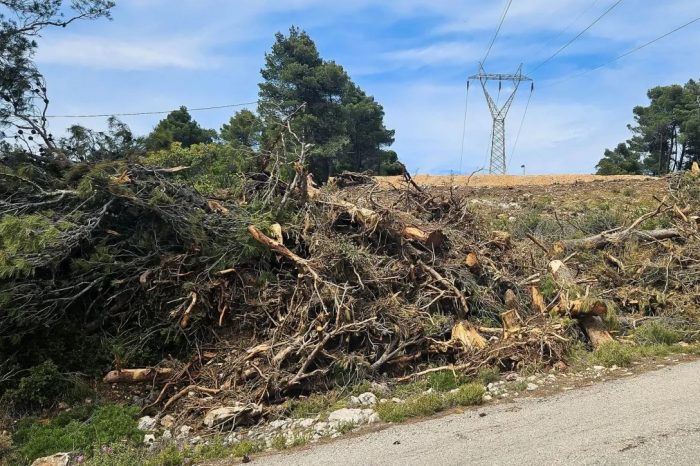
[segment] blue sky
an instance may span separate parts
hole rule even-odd
[[[506,0],[397,0],[390,2],[359,0],[332,3],[320,0],[117,0],[113,21],[83,22],[66,29],[47,32],[40,42],[38,61],[48,80],[52,115],[166,110],[180,106],[203,107],[256,100],[260,69],[277,31],[285,31],[293,24],[305,29],[315,41],[322,57],[342,64],[357,83],[384,106],[387,126],[396,130],[395,149],[412,172],[443,174],[459,170],[466,77],[475,73],[500,18]],[[515,153],[513,145],[530,87],[520,88],[506,124],[509,173],[520,173],[524,163],[528,173],[591,173],[604,150],[627,138],[632,106],[645,103],[647,88],[700,78],[700,23],[602,69],[584,75],[579,74],[700,15],[699,0],[626,0],[553,60],[534,72],[535,90]],[[485,66],[487,72],[513,72],[522,62],[526,74],[613,4],[614,0],[514,0]],[[486,165],[491,121],[480,86],[471,85],[462,172],[469,172]],[[233,113],[232,109],[192,113],[203,126],[219,128]],[[161,116],[123,117],[136,133],[147,133]],[[104,126],[103,119],[52,119],[52,129],[58,133],[75,121],[97,129]]]

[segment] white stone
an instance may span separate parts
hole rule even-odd
[[[301,428],[310,428],[313,424],[314,426],[314,419],[306,418],[298,421],[297,426]]]
[[[399,398],[395,397],[391,399],[392,402],[397,403],[402,403],[405,401]]]
[[[376,404],[377,402],[377,397],[371,392],[366,392],[361,394],[357,397],[360,404],[364,406],[372,406]]]
[[[155,443],[156,439],[154,434],[145,434],[144,437],[143,443],[146,445],[151,445]]]
[[[202,438],[201,436],[198,436],[191,438],[189,441],[190,444],[195,445],[201,443],[203,439]]]
[[[528,383],[526,389],[529,391],[533,391],[539,388],[539,386],[533,383]]]
[[[353,425],[358,424],[370,424],[378,421],[379,417],[375,411],[371,409],[347,408],[344,408],[331,412],[328,419],[330,423],[343,424],[349,424]]]
[[[505,380],[510,382],[517,381],[519,377],[518,377],[517,373],[510,373],[505,376]]]
[[[314,429],[316,433],[322,433],[330,428],[330,426],[328,422],[319,422],[315,425]]]
[[[597,371],[601,371],[605,369],[605,367],[604,366],[596,365],[594,367],[593,365],[593,370]]]
[[[529,382],[533,382],[535,381],[537,377],[533,375],[526,378],[528,379],[525,379]]]
[[[157,423],[157,419],[150,416],[142,416],[138,421],[138,429],[144,431],[151,431],[156,429]]]
[[[280,420],[276,420],[269,423],[269,426],[274,429],[280,429],[286,427],[290,424],[290,420],[286,419],[282,419]]]
[[[485,401],[490,401],[492,400],[492,396],[487,394],[485,395],[484,395],[482,399]]]
[[[49,456],[36,459],[30,466],[68,466],[70,459],[70,455],[67,453],[56,453],[56,454]]]
[[[211,410],[206,415],[203,421],[204,425],[210,428],[231,423],[235,426],[249,421],[256,418],[262,413],[262,409],[259,405],[252,403],[249,404],[237,403],[232,406],[222,407]]]
[[[161,439],[164,440],[168,440],[172,439],[173,436],[171,431],[166,429],[167,430],[164,430],[161,436]]]

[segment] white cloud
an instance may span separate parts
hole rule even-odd
[[[222,60],[208,52],[206,45],[203,41],[191,38],[157,38],[153,39],[138,37],[127,40],[118,40],[102,37],[82,35],[84,36],[55,36],[41,44],[37,59],[39,63],[78,66],[101,69],[134,70],[164,68],[176,68],[191,69],[214,68],[220,65]]]

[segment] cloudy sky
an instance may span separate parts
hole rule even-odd
[[[506,0],[358,0],[339,2],[308,0],[118,0],[111,21],[74,24],[70,28],[47,32],[41,40],[38,61],[49,82],[53,115],[135,112],[173,109],[183,104],[191,108],[255,101],[265,52],[271,47],[275,33],[296,24],[312,35],[323,58],[341,63],[357,83],[384,106],[387,126],[397,130],[394,148],[412,172],[437,173],[459,172],[466,77],[475,73],[498,24]],[[632,106],[645,103],[647,88],[700,78],[700,21],[642,50],[593,72],[587,71],[700,15],[699,0],[625,0],[545,66],[537,66],[617,2],[613,0],[514,0],[485,65],[486,72],[511,73],[523,62],[523,71],[534,79],[535,87],[517,147],[513,147],[530,89],[526,84],[519,90],[506,124],[509,173],[520,173],[523,163],[528,173],[591,173],[604,150],[627,138]],[[461,172],[470,172],[487,164],[491,121],[480,86],[471,83]],[[232,115],[232,109],[192,113],[203,126],[218,128]],[[148,133],[160,116],[135,116],[122,118],[138,133]],[[104,119],[56,119],[51,120],[56,133],[75,121],[94,128],[104,127]]]

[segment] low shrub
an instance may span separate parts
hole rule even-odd
[[[142,433],[138,430],[137,425],[138,408],[110,404],[96,407],[88,419],[84,420],[65,416],[57,418],[48,423],[43,423],[34,418],[26,418],[19,422],[14,437],[18,453],[25,461],[30,462],[36,458],[64,451],[81,451],[91,454],[102,446],[124,441],[135,444],[141,440]]]
[[[645,345],[652,345],[656,344],[665,345],[672,345],[681,341],[684,333],[672,327],[661,322],[653,321],[643,324],[634,331],[634,338],[637,343]]]

